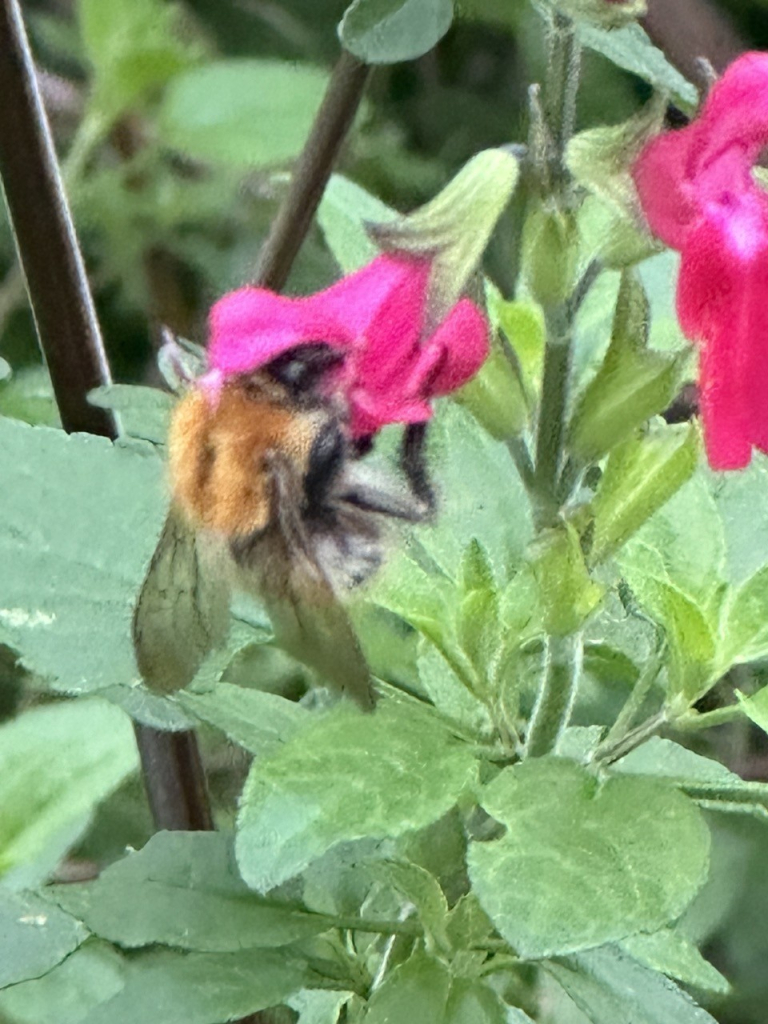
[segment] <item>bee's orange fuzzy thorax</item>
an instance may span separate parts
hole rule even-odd
[[[266,396],[262,399],[243,389],[232,386],[223,388],[215,407],[201,391],[193,391],[181,400],[173,415],[169,438],[169,460],[174,500],[195,526],[220,532],[230,537],[246,536],[268,526],[271,516],[270,480],[265,470],[265,457],[269,451],[279,451],[287,455],[303,469],[307,466],[313,431],[310,420]]]

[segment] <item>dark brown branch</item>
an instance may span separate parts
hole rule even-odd
[[[278,212],[261,252],[254,284],[277,291],[283,289],[293,263],[309,228],[341,147],[351,126],[363,95],[370,69],[344,50],[338,60],[326,92],[302,152],[294,167],[289,190]]]
[[[69,432],[84,431],[115,439],[118,425],[109,411],[88,404],[88,391],[109,382],[110,374],[92,299],[65,194],[17,0],[1,0],[0,15],[0,173],[40,342],[50,373],[63,427]],[[145,782],[157,829],[209,829],[212,823],[199,752],[194,733],[164,733],[136,723],[135,727]]]

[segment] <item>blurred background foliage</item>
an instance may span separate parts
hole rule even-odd
[[[215,297],[246,282],[287,182],[287,171],[303,142],[339,49],[336,28],[347,0],[50,0],[24,0],[23,5],[115,376],[120,381],[157,383],[154,355],[161,323],[195,341],[205,341],[205,313]],[[459,0],[457,20],[436,49],[414,62],[377,68],[338,169],[384,201],[404,212],[429,198],[479,149],[525,139],[527,86],[543,76],[543,45],[540,21],[528,0]],[[716,852],[710,885],[690,916],[689,931],[735,988],[711,1009],[724,1024],[768,1023],[768,871],[767,822],[712,812]],[[7,221],[0,223],[0,354],[14,370],[0,385],[0,412],[36,423],[57,422],[40,359]],[[70,865],[105,864],[129,845],[140,846],[152,832],[139,781],[134,777],[104,803]],[[578,127],[619,122],[638,109],[649,94],[648,87],[595,53],[585,53]],[[768,755],[754,729],[743,723],[718,729],[700,742],[746,778],[768,779]],[[210,733],[203,736],[220,821],[230,814],[248,765],[242,753]],[[499,227],[488,258],[488,271],[506,296],[514,292],[520,213],[514,202]],[[319,231],[311,232],[288,284],[298,294],[324,286],[339,274]],[[750,47],[768,47],[768,0],[720,0]],[[9,651],[0,647],[0,719],[14,709],[24,681],[22,701],[35,700],[34,680],[21,680]],[[765,672],[758,666],[739,669],[738,687],[748,692]],[[260,667],[258,675],[279,677],[284,689],[292,667]],[[597,702],[614,700],[609,686],[594,691]]]

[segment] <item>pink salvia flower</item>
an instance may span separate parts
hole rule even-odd
[[[227,295],[214,305],[210,315],[209,379],[219,382],[232,375],[252,372],[297,345],[323,343],[338,349],[345,359],[331,382],[349,409],[351,435],[356,438],[373,434],[388,423],[419,423],[431,418],[430,399],[456,390],[477,372],[488,353],[488,328],[483,314],[470,299],[460,299],[434,331],[424,336],[431,261],[387,253],[322,292],[302,298],[283,297],[264,289],[245,287]]]
[[[747,53],[731,64],[709,94],[698,118],[684,129],[655,137],[642,151],[632,170],[650,229],[669,246],[682,252],[676,301],[678,314],[684,334],[701,343],[700,402],[708,460],[714,469],[739,469],[749,464],[753,446],[768,453],[768,196],[754,181],[751,170],[768,142],[768,53]]]

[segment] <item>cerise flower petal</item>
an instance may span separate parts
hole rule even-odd
[[[209,318],[210,338],[208,348],[209,367],[226,376],[254,371],[296,345],[316,341],[341,347],[350,343],[354,335],[347,325],[311,299],[283,297],[265,289],[246,287],[226,295],[213,306]]]
[[[768,54],[748,53],[733,63],[712,89],[697,120],[684,129],[655,138],[645,148],[632,169],[640,199],[653,232],[682,254],[677,295],[678,316],[685,334],[701,344],[700,381],[701,408],[709,464],[718,469],[741,469],[749,462],[753,445],[768,452],[768,295],[768,197],[752,178],[752,166],[768,142]]]
[[[285,298],[263,289],[243,288],[226,296],[214,306],[210,316],[209,373],[205,379],[218,383],[229,375],[252,372],[294,346],[315,343],[329,344],[344,352],[342,367],[330,375],[329,384],[346,403],[352,436],[372,434],[388,423],[416,423],[431,417],[430,398],[455,390],[477,371],[488,352],[487,327],[483,314],[469,299],[461,299],[431,334],[424,336],[432,261],[426,257],[387,253],[322,292],[303,298]]]

